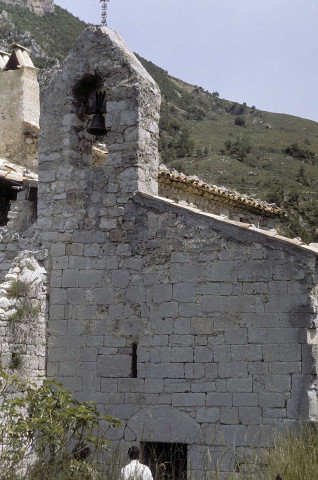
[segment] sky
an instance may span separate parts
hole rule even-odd
[[[221,98],[254,105],[259,109],[273,112],[286,113],[318,121],[318,0],[110,0],[108,7],[108,26],[120,34],[133,51],[166,70],[172,75],[189,83],[200,86],[211,92],[218,91]],[[101,24],[101,5],[99,0],[55,0],[56,3],[86,22]]]

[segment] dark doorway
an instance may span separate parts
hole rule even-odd
[[[187,480],[187,445],[179,443],[144,442],[142,442],[141,445],[144,463],[149,466],[153,474],[154,480]]]
[[[0,227],[6,226],[8,221],[8,213],[10,209],[10,203],[11,201],[15,201],[17,197],[17,192],[11,188],[11,185],[9,185],[5,182],[2,182],[0,178]]]

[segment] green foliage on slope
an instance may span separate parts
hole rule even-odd
[[[163,98],[160,125],[160,141],[161,155],[165,163],[186,174],[196,175],[210,183],[221,185],[277,204],[286,210],[289,216],[281,221],[280,232],[292,237],[300,237],[307,242],[318,241],[318,123],[289,115],[272,113],[261,111],[255,107],[228,101],[206,91],[200,87],[191,85],[170,76],[167,72],[148,61],[140,58],[142,63],[160,86]],[[183,156],[178,155],[175,144],[185,130],[194,144]]]
[[[31,36],[35,41],[45,52],[49,57],[56,58],[62,62],[74,44],[76,39],[88,25],[84,22],[75,17],[66,10],[56,5],[54,13],[48,13],[40,17],[35,15],[29,9],[6,4],[0,1],[0,11],[5,10],[9,15],[9,19],[14,24],[16,32],[30,32]],[[1,22],[0,29],[0,39],[8,36],[10,27],[9,23]],[[27,47],[30,45],[23,45]]]

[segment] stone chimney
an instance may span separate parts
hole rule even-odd
[[[0,70],[4,70],[10,57],[10,54],[0,50]]]
[[[40,104],[39,93],[39,85],[37,79],[38,69],[34,67],[26,48],[14,43],[11,47],[12,52],[10,56],[5,52],[0,52],[0,158],[3,158],[17,165],[23,166],[34,171],[37,169],[37,148],[36,144],[39,127]]]

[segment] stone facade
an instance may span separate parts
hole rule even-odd
[[[34,13],[37,15],[42,16],[46,13],[50,13],[54,12],[54,0],[3,0],[3,2],[11,5],[15,5],[28,8],[29,9]]]
[[[39,248],[36,231],[36,200],[31,198],[29,187],[25,186],[17,193],[17,199],[11,203],[9,214],[9,221],[5,227],[0,228],[0,359],[4,367],[8,367],[33,380],[44,375],[46,367],[46,301],[47,297],[46,284],[46,271],[44,265],[47,253]],[[15,359],[19,358],[19,363],[15,364]]]
[[[0,281],[3,281],[10,268],[15,258],[21,251],[28,250],[38,250],[38,245],[36,227],[37,209],[36,200],[30,200],[28,197],[29,190],[26,188],[19,192],[15,201],[11,202],[10,209],[8,214],[9,220],[5,227],[0,228]]]
[[[37,79],[38,70],[33,65],[25,49],[18,46],[13,46],[14,50],[10,58],[18,62],[15,55],[21,56],[22,65],[18,64],[19,68],[0,71],[0,157],[8,160],[15,164],[36,170],[38,162],[37,153],[37,134],[36,130],[39,123],[40,108],[39,99],[39,85]]]
[[[270,445],[274,433],[280,425],[317,419],[317,250],[246,223],[225,218],[157,196],[158,154],[157,149],[160,96],[156,85],[117,34],[106,28],[91,28],[85,32],[66,61],[61,72],[50,85],[42,108],[39,175],[38,227],[42,246],[49,249],[48,276],[49,298],[47,374],[61,381],[74,392],[78,400],[95,400],[103,412],[121,418],[123,427],[109,430],[108,435],[114,441],[184,443],[188,445],[188,468],[202,477],[204,469],[212,470],[202,459],[208,451],[212,463],[221,458],[219,468],[224,472],[243,462],[250,448]],[[107,91],[107,158],[98,162],[92,152],[93,140],[86,130],[90,120],[85,108],[96,90]]]
[[[46,274],[43,262],[46,252],[22,251],[13,259],[11,268],[5,277],[4,282],[0,283],[0,330],[1,362],[4,367],[11,369],[13,373],[19,372],[23,376],[33,381],[45,375],[46,363]]]
[[[218,468],[225,473],[246,463],[250,449],[269,446],[277,429],[303,421],[317,421],[318,289],[317,248],[278,235],[267,222],[275,212],[268,206],[240,199],[247,206],[241,209],[233,199],[227,214],[210,197],[177,192],[159,181],[158,129],[160,94],[158,87],[120,37],[107,27],[91,27],[82,35],[58,74],[47,89],[41,112],[38,200],[34,192],[37,179],[11,174],[0,168],[0,182],[18,188],[17,199],[11,203],[8,223],[0,230],[0,323],[1,359],[8,368],[21,357],[31,376],[51,375],[72,390],[78,400],[95,400],[102,412],[120,418],[123,426],[109,429],[107,436],[116,443],[163,442],[187,445],[188,470],[202,479],[205,473]],[[101,143],[87,133],[96,92],[106,90],[106,135]],[[31,156],[36,149],[37,125],[19,118],[17,123],[27,135],[22,136]],[[28,314],[20,324],[13,322],[21,312],[22,301]],[[3,153],[10,159],[15,146],[13,142]],[[11,292],[18,286],[25,285],[24,295]],[[22,161],[28,162],[26,148]],[[0,77],[13,73],[1,71]]]
[[[39,128],[39,86],[37,80],[37,72],[25,48],[14,44],[11,55],[1,54],[2,61],[0,75],[0,250],[0,355],[1,363],[12,371],[33,380],[44,375],[46,366],[46,275],[44,264],[46,253],[39,249],[36,231],[37,207],[36,195],[37,185],[37,176],[34,172],[38,165],[37,139]]]

